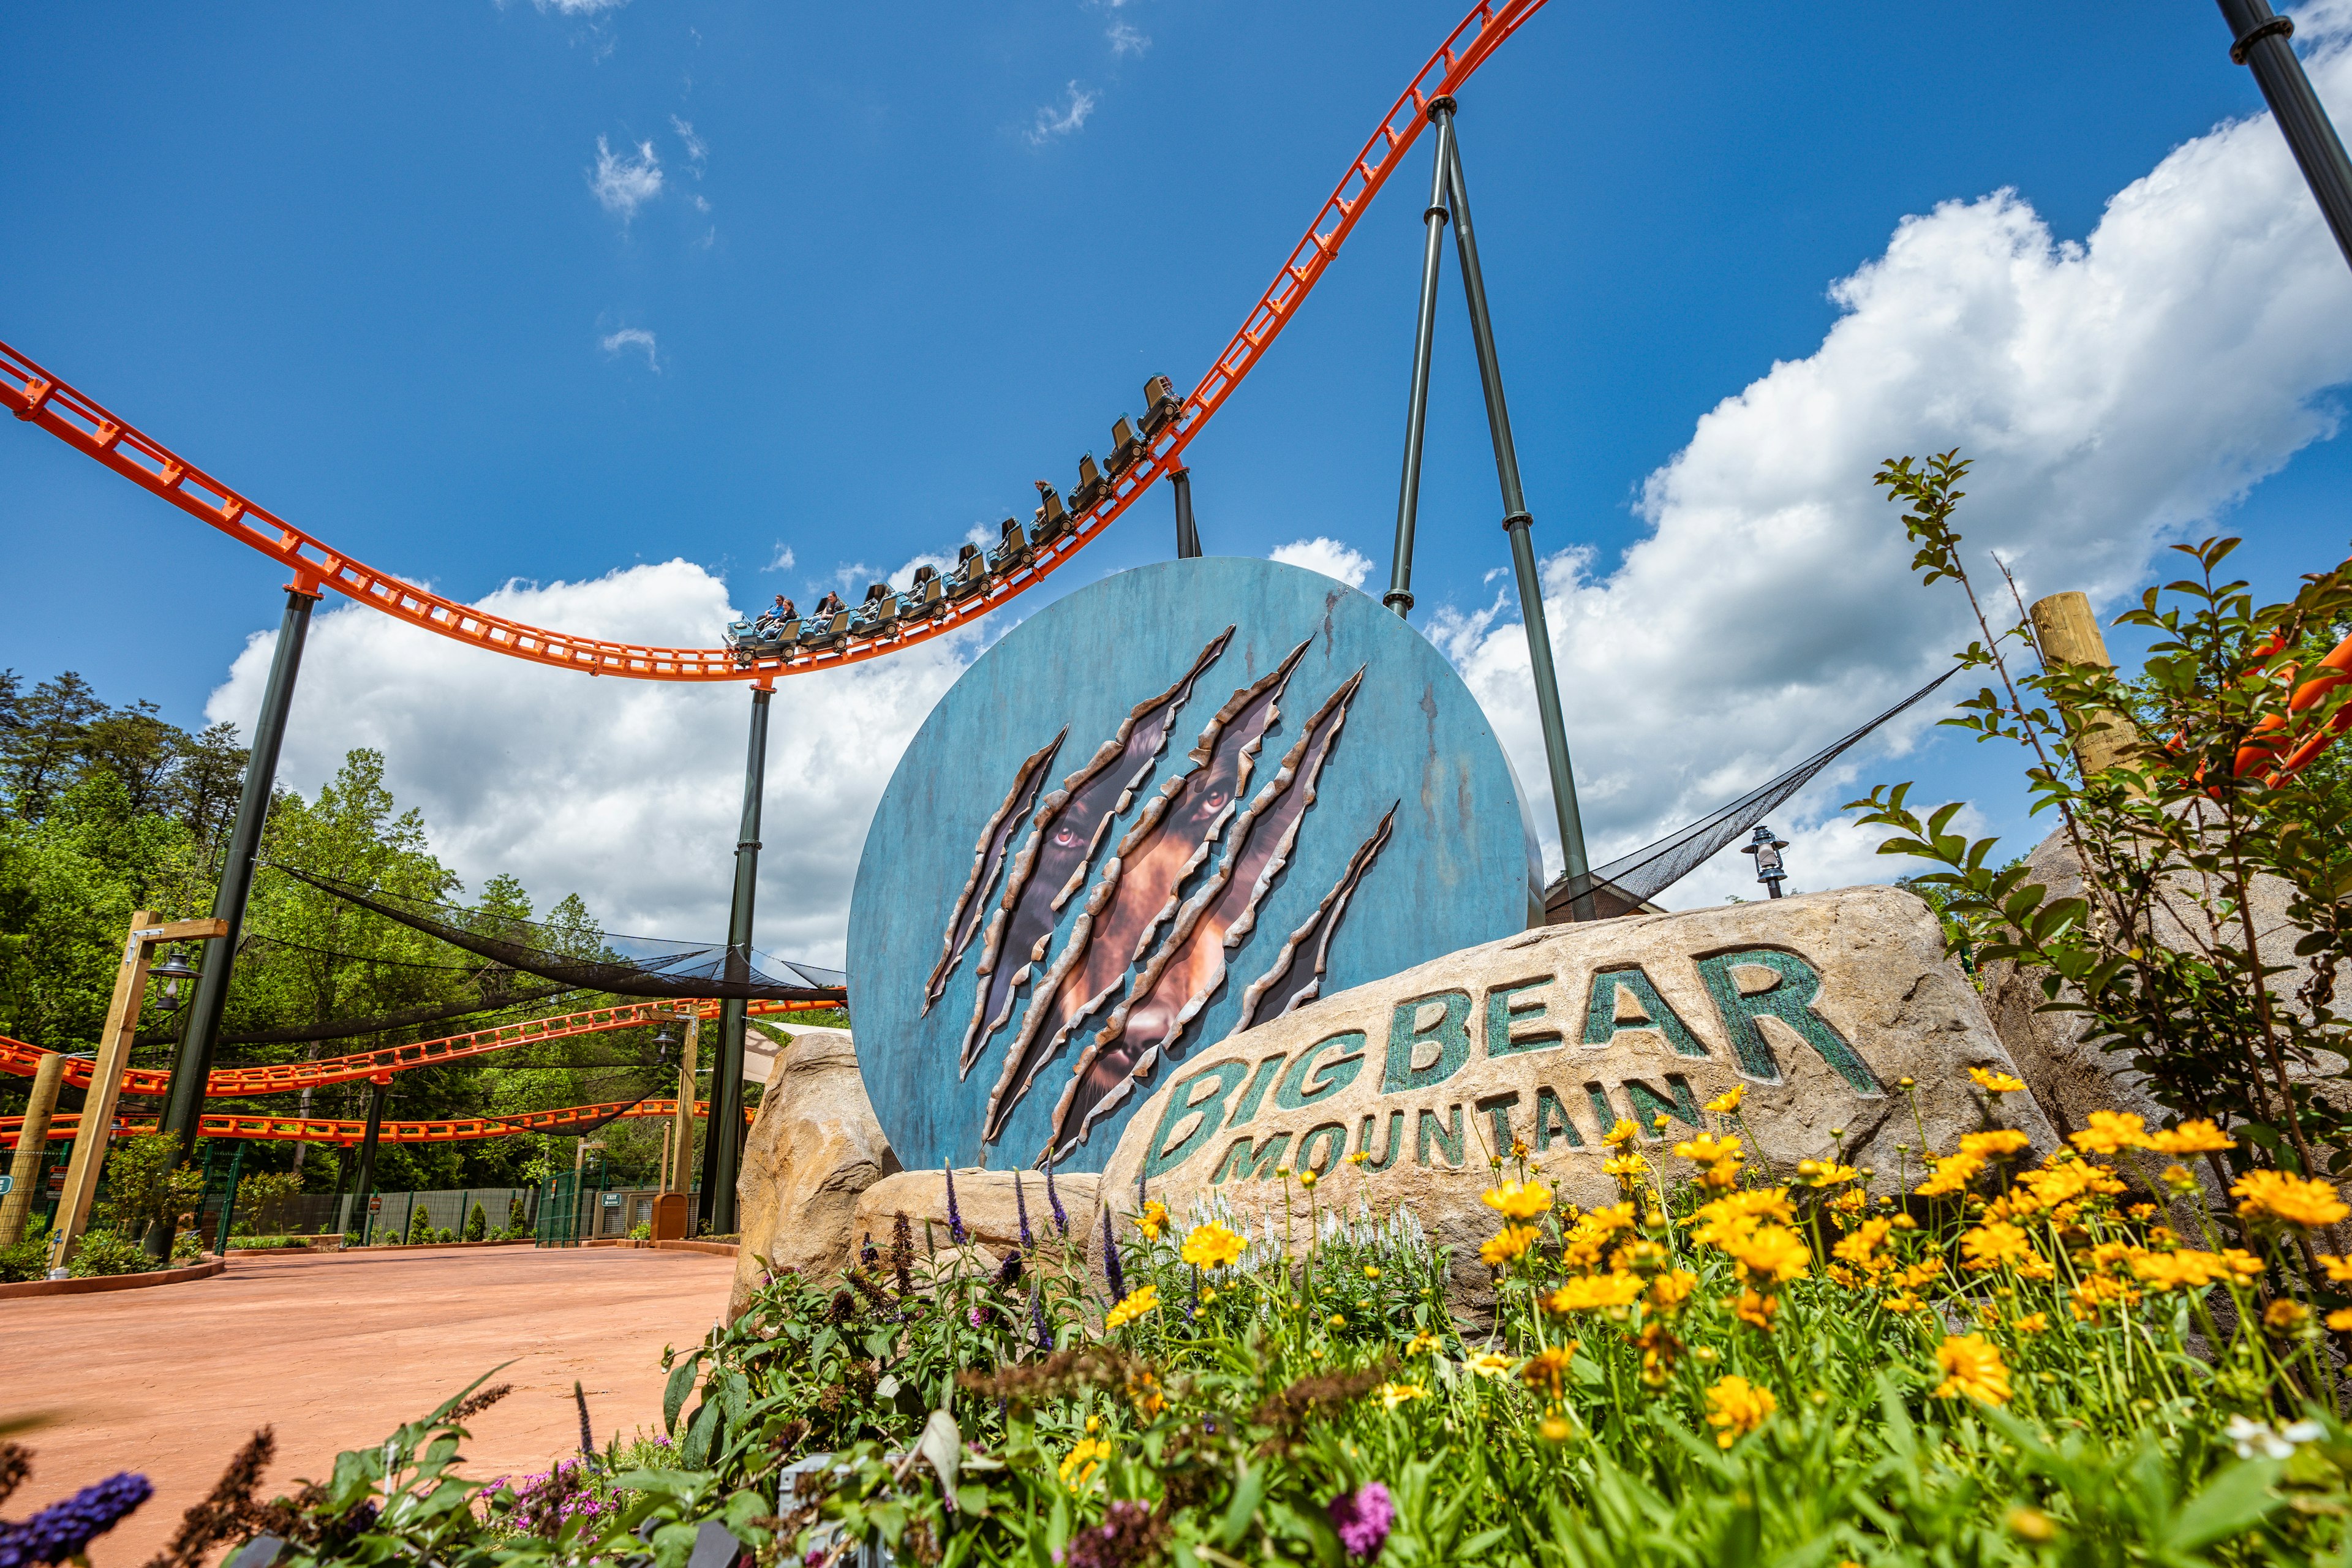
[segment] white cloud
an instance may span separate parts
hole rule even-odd
[[[796,554],[791,547],[779,542],[776,546],[775,552],[770,563],[762,570],[766,572],[788,572],[793,570],[796,563]]]
[[[639,207],[658,196],[664,185],[664,174],[651,142],[639,142],[634,157],[625,152],[616,155],[610,150],[606,137],[597,136],[597,165],[589,177],[590,188],[606,210],[621,217],[625,225],[632,219]]]
[[[1094,92],[1082,89],[1075,79],[1067,83],[1067,100],[1065,108],[1057,110],[1051,106],[1041,107],[1036,110],[1033,126],[1026,137],[1032,143],[1041,145],[1057,137],[1066,136],[1081,129],[1096,106],[1097,99]]]
[[[696,134],[692,124],[675,114],[671,114],[671,122],[686,149],[689,169],[697,179],[701,178],[708,158],[707,143]]]
[[[1543,562],[1543,585],[1589,845],[1600,862],[1679,826],[1801,759],[1922,681],[1975,633],[1954,587],[1918,588],[1896,514],[1869,482],[1882,458],[1960,447],[1977,461],[1960,518],[1969,557],[2006,601],[1986,552],[2009,558],[2029,596],[2075,587],[2108,603],[2142,582],[2161,543],[2206,530],[2251,486],[2338,425],[2331,391],[2352,377],[2352,279],[2267,114],[2189,141],[2113,199],[2086,241],[2061,241],[2013,191],[1948,205],[1901,222],[1885,253],[1831,290],[1843,312],[1811,356],[1781,364],[1701,418],[1688,445],[1646,479],[1638,509],[1650,531],[1614,563],[1570,549]],[[1475,612],[1440,612],[1430,625],[1497,723],[1550,841],[1551,812],[1522,627],[1498,604]],[[1886,758],[1935,716],[1916,710],[1897,734],[1866,747],[1780,814],[1796,882],[1820,888],[1828,874],[1883,880],[1910,867],[1868,855],[1847,826],[1811,826],[1865,780],[1897,776]],[[1729,853],[1668,898],[1681,903],[1748,887],[1745,864]],[[2312,60],[2314,79],[2339,111],[2352,105],[2352,64],[2338,47]]]
[[[591,16],[622,8],[629,0],[533,0],[534,7],[543,14],[551,10],[568,16]]]
[[[542,906],[576,890],[609,930],[685,940],[723,941],[750,704],[745,685],[704,686],[590,678],[489,655],[331,598],[312,624],[280,770],[284,784],[310,795],[352,747],[381,748],[398,800],[422,809],[435,851],[475,890],[500,870],[519,875]],[[887,658],[782,681],[772,709],[758,944],[785,955],[839,964],[850,886],[873,807],[913,730],[982,645],[976,630],[935,639]],[[698,565],[678,559],[575,583],[511,584],[479,601],[480,607],[548,627],[662,645],[714,645],[734,610],[726,584]],[[206,706],[208,721],[232,720],[249,733],[276,638],[257,634]]]
[[[621,329],[602,338],[600,343],[605,353],[617,356],[625,348],[640,348],[645,353],[649,369],[656,374],[660,374],[656,334],[645,329],[632,327]]]
[[[1370,558],[1341,542],[1326,537],[1319,536],[1276,546],[1269,553],[1270,560],[1305,568],[1348,584],[1349,587],[1361,588],[1374,564]]]
[[[1149,49],[1152,42],[1151,38],[1131,25],[1124,22],[1116,22],[1107,30],[1106,35],[1115,57],[1140,56]]]

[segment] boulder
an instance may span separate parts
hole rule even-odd
[[[729,1316],[741,1312],[768,1263],[822,1277],[845,1266],[855,1239],[853,1226],[860,1194],[899,1168],[867,1100],[851,1035],[836,1029],[811,1028],[796,1033],[778,1058],[747,1141],[737,1191],[741,1235]]]
[[[1985,967],[1984,1006],[2042,1111],[2063,1131],[2080,1128],[2093,1110],[2112,1110],[2138,1113],[2151,1128],[2195,1111],[2164,1105],[2148,1089],[2145,1076],[2128,1066],[2129,1053],[2110,1053],[2084,1040],[2089,1020],[2083,1013],[2037,1011],[2046,1001],[2039,971],[2026,972],[2005,961]],[[2293,950],[2303,932],[2286,918],[2294,890],[2284,879],[2264,876],[2254,879],[2249,901],[2259,952],[2265,963],[2284,966],[2268,983],[2278,1006],[2300,1007],[2294,992],[2310,978],[2309,961],[2296,957]],[[2047,900],[2084,896],[2082,865],[2062,828],[2047,837],[2028,857],[2029,879],[2048,888]],[[2168,947],[2199,947],[2180,917],[2198,918],[2196,878],[2179,878],[2181,898],[2158,912],[2155,931]],[[2332,1100],[2346,1092],[2346,1086],[2323,1078],[2316,1091]],[[2342,1061],[2325,1054],[2318,1065],[2323,1076],[2341,1069]],[[2299,1079],[2312,1076],[2303,1063],[2289,1062],[2289,1075]],[[2243,937],[2232,923],[2221,939],[2240,946]]]
[[[908,1214],[919,1261],[926,1259],[924,1225],[930,1222],[932,1243],[942,1255],[951,1247],[946,1175],[942,1171],[900,1172],[867,1186],[856,1204],[853,1241],[860,1245],[868,1234],[887,1256],[897,1213]],[[993,1269],[1004,1251],[1019,1244],[1020,1228],[1013,1173],[973,1168],[954,1171],[956,1207],[970,1237],[971,1256],[983,1268]],[[1055,1186],[1076,1239],[1089,1222],[1098,1226],[1096,1207],[1098,1177],[1089,1173],[1055,1173]],[[1021,1197],[1026,1201],[1033,1236],[1041,1242],[1057,1239],[1042,1173],[1028,1170],[1020,1173]]]
[[[1688,1171],[1666,1151],[1715,1119],[1703,1107],[1736,1085],[1747,1089],[1740,1112],[1757,1169],[1835,1156],[1872,1171],[1871,1188],[1886,1193],[1921,1179],[1921,1142],[1940,1153],[1991,1118],[2028,1132],[2037,1152],[2054,1147],[2057,1133],[2026,1095],[1996,1105],[1971,1087],[1968,1068],[2015,1069],[1967,976],[1945,957],[1933,913],[1910,892],[1871,887],[1681,912],[1543,928],[1439,958],[1391,977],[1324,998],[1164,1067],[1155,1093],[1126,1127],[1099,1186],[1125,1214],[1140,1175],[1182,1227],[1217,1199],[1254,1228],[1286,1201],[1277,1166],[1318,1172],[1318,1203],[1412,1208],[1435,1243],[1452,1247],[1457,1290],[1475,1299],[1486,1283],[1476,1248],[1497,1223],[1479,1200],[1517,1140],[1562,1196],[1587,1206],[1615,1200],[1601,1135],[1622,1117],[1639,1124],[1643,1151],[1672,1180]]]

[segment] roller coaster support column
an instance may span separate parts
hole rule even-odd
[[[46,1146],[66,1060],[63,1053],[50,1052],[42,1057],[35,1071],[29,1097],[10,1168],[11,1190],[0,1202],[0,1249],[15,1245],[22,1239],[37,1194],[45,1190]]]
[[[1445,204],[1447,174],[1453,161],[1452,99],[1442,96],[1431,102],[1428,111],[1436,132],[1431,196],[1424,213],[1426,233],[1409,409],[1409,419],[1393,553],[1391,587],[1381,602],[1403,618],[1414,605],[1410,588],[1415,528],[1444,231],[1449,216]]]
[[[2352,164],[2288,40],[2294,29],[2291,20],[2274,16],[2267,0],[2218,0],[2232,35],[2231,59],[2251,68],[2279,127],[2347,262],[2352,262]]]
[[[737,1231],[737,1182],[744,1140],[742,1097],[747,1000],[740,992],[723,1000],[705,1138],[704,1179],[698,1211],[705,1234],[729,1235]],[[724,975],[740,987],[750,976],[769,710],[773,689],[764,681],[752,691],[752,710]]]
[[[673,1121],[670,1161],[665,1174],[665,1190],[685,1194],[692,1185],[688,1173],[694,1152],[693,1107],[698,1092],[699,1013],[690,1009],[687,1013],[681,1055],[677,1106]]]
[[[193,1153],[241,930],[311,613],[320,595],[317,582],[299,576],[287,590],[287,601],[213,910],[214,919],[226,922],[224,933],[207,943],[173,1067],[160,1131],[177,1139],[179,1162]],[[168,1223],[158,1224],[147,1237],[147,1251],[156,1258],[167,1258],[173,1241]]]
[[[1189,468],[1178,467],[1171,470],[1169,476],[1174,499],[1177,554],[1179,559],[1196,559],[1202,554],[1195,523],[1191,493]]]
[[[1445,184],[1505,510],[1502,527],[1509,535],[1566,873],[1571,879],[1586,875],[1589,866],[1561,711],[1538,571],[1530,536],[1532,518],[1527,510],[1503,387],[1456,136],[1450,135],[1454,105],[1444,96],[1433,100],[1429,110],[1446,157]],[[1593,918],[1590,891],[1572,906],[1578,921]]]
[[[156,947],[162,943],[219,936],[225,924],[215,919],[161,923],[147,910],[134,911],[118,964],[108,1014],[99,1042],[63,1193],[47,1244],[48,1266],[54,1277],[69,1264],[89,1215],[105,1163],[122,1080],[143,1004],[148,971]],[[166,1215],[158,1222],[168,1256],[176,1215]]]
[[[372,1239],[373,1215],[370,1208],[376,1155],[390,1082],[389,1073],[371,1079],[371,1094],[364,1132],[358,1157],[355,1177],[353,1204],[363,1247]]]

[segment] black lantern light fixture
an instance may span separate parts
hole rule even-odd
[[[159,1005],[168,1013],[178,1008],[180,983],[184,980],[194,978],[197,973],[188,963],[184,947],[175,944],[168,950],[163,962],[150,969],[150,977],[162,979],[165,982]]]
[[[672,1059],[672,1051],[678,1040],[666,1022],[655,1037],[654,1042],[657,1048],[657,1065],[667,1067]]]
[[[1750,843],[1742,847],[1741,852],[1755,858],[1758,881],[1765,885],[1771,899],[1783,897],[1781,884],[1787,874],[1780,852],[1788,847],[1788,841],[1775,837],[1769,826],[1759,825],[1753,829]]]

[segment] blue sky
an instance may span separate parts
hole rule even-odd
[[[604,603],[640,635],[708,643],[719,612],[941,552],[1072,471],[1154,370],[1196,381],[1400,87],[1458,17],[1448,5],[1037,2],[907,11],[651,3],[582,11],[475,0],[441,5],[79,11],[19,6],[0,16],[0,86],[12,107],[2,337],[263,502],[371,563],[475,600],[509,582],[582,584],[682,558],[725,586],[669,600],[615,579]],[[2112,198],[2260,100],[2210,5],[1800,7],[1707,5],[1642,13],[1556,4],[1528,24],[1464,94],[1461,132],[1539,547],[1591,551],[1577,581],[1598,592],[1632,545],[1674,532],[1674,500],[1641,499],[1721,402],[1816,355],[1857,305],[1831,286],[1883,258],[1905,218],[1972,202],[1980,238],[2002,188],[2060,244],[2088,239]],[[305,689],[286,782],[307,790],[346,744],[379,742],[467,877],[518,868],[549,898],[583,885],[614,919],[700,926],[722,901],[739,695],[667,692],[629,710],[643,755],[619,745],[611,682],[453,664],[417,633],[373,627]],[[2315,265],[2307,196],[2272,182],[2260,244],[2141,237],[2111,291],[2119,321],[2208,320],[2269,295],[2307,321],[2251,321],[2234,372],[2280,390],[2144,496],[2024,442],[2066,397],[2049,382],[1958,420],[2033,482],[1989,483],[1985,537],[2023,552],[2032,590],[2092,585],[2109,601],[2144,576],[2149,541],[2227,525],[2267,588],[2341,558],[2347,458],[2330,435],[2352,278]],[[1721,535],[1718,558],[1756,562],[1753,600],[1722,595],[1639,670],[1569,659],[1570,733],[1601,774],[1597,827],[1629,845],[1805,752],[1910,684],[1956,628],[1895,571],[1813,594],[1854,552],[1806,533],[1796,511]],[[180,723],[241,710],[230,668],[277,613],[279,573],[34,430],[0,431],[1,569],[13,585],[0,661],[32,678],[77,668],[116,701],[152,696]],[[1188,457],[1208,549],[1252,554],[1320,536],[1388,568],[1427,161],[1417,147],[1292,328]],[[1494,709],[1509,707],[1507,555],[1450,252],[1415,578],[1420,611]],[[835,955],[847,868],[896,745],[966,652],[809,699],[771,803],[829,847],[787,879],[767,941]],[[2052,449],[2196,445],[2196,389],[2227,392],[2189,331],[2117,356],[2106,411]],[[693,824],[646,852],[680,868],[658,887],[598,866],[528,813],[639,791]],[[1988,822],[2022,832],[2007,769],[1934,742],[1864,771],[1976,799]],[[1871,425],[1831,478],[1866,500],[1871,458],[1951,437],[1928,364],[1913,418]],[[1151,496],[1057,584],[1170,553],[1169,503]],[[1959,216],[1919,228],[1927,281],[1968,274]],[[495,704],[520,690],[563,721],[524,747]],[[1591,635],[1660,624],[1624,583]]]

